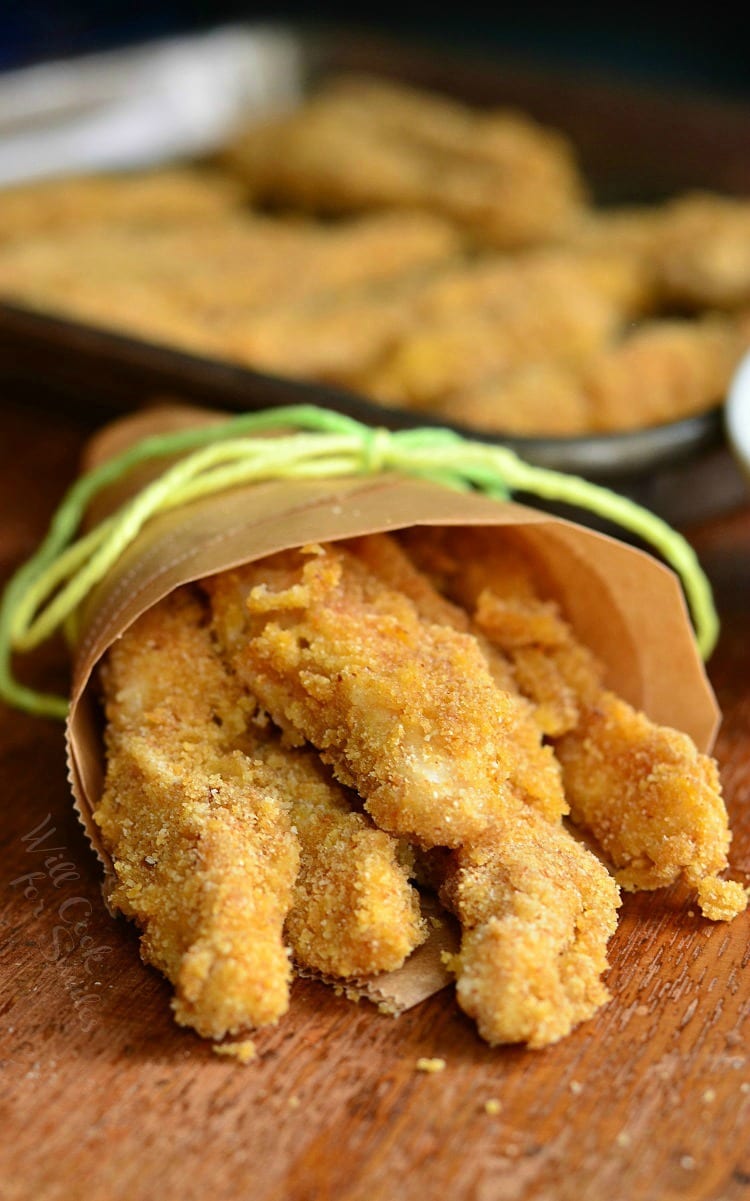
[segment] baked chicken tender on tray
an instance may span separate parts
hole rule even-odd
[[[339,213],[376,208],[423,209],[449,217],[480,240],[510,250],[559,237],[575,220],[587,194],[568,139],[517,112],[474,109],[448,98],[381,78],[353,76],[330,80],[297,109],[247,126],[223,155],[226,165],[244,179],[253,198],[320,212]]]
[[[57,179],[0,189],[0,243],[25,240],[39,236],[56,236],[84,228],[91,231],[99,227],[143,230],[172,223],[214,221],[228,217],[243,205],[242,183],[223,172],[185,167],[144,172],[128,172]]]
[[[540,726],[552,741],[560,765],[572,821],[592,835],[616,870],[616,878],[625,889],[653,889],[673,883],[682,876],[697,892],[703,915],[719,920],[730,918],[747,907],[747,891],[737,882],[716,878],[726,868],[731,835],[716,762],[698,751],[687,735],[654,723],[603,686],[603,670],[589,650],[582,646],[554,602],[541,599],[530,560],[513,546],[478,531],[436,532],[429,537],[409,535],[407,548],[440,583],[450,597],[465,605],[486,637],[510,658],[519,689],[535,703]]]
[[[516,363],[508,357],[505,371],[491,371],[477,382],[431,398],[429,409],[448,420],[492,431],[532,436],[543,429],[548,434],[579,435],[641,429],[702,413],[719,404],[731,382],[733,372],[750,343],[750,314],[742,312],[732,316],[715,313],[695,319],[650,319],[602,344],[575,364],[550,354],[547,359],[533,355]],[[452,340],[448,338],[443,356],[450,352]]]
[[[687,192],[657,205],[605,210],[591,209],[582,213],[580,222],[571,235],[571,244],[588,253],[594,250],[618,251],[625,254],[650,276],[656,303],[695,309],[733,310],[750,306],[750,202],[749,198],[709,192]]]

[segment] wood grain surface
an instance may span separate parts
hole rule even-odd
[[[168,985],[139,960],[136,934],[126,922],[109,917],[99,894],[99,869],[73,814],[66,779],[61,726],[4,710],[0,714],[1,789],[0,1198],[4,1201],[139,1201],[153,1198],[339,1201],[440,1198],[500,1201],[553,1198],[557,1201],[735,1201],[750,1196],[750,915],[726,925],[702,921],[689,895],[676,889],[626,898],[611,954],[608,982],[614,998],[598,1017],[558,1045],[540,1052],[486,1047],[447,990],[396,1020],[348,1002],[316,982],[297,982],[290,1012],[277,1028],[257,1038],[259,1058],[247,1067],[222,1058],[170,1018]],[[715,586],[724,630],[709,670],[725,715],[717,750],[734,832],[732,875],[750,879],[750,506],[688,532]],[[73,477],[92,419],[4,400],[0,409],[0,567],[3,577],[32,550],[64,488]],[[63,648],[51,647],[33,659],[31,676],[65,690],[66,664]],[[415,1070],[419,1057],[444,1057],[446,1070],[433,1076]],[[490,1099],[500,1102],[497,1114],[484,1109]]]

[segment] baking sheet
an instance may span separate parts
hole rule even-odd
[[[708,98],[649,90],[632,83],[574,76],[531,65],[448,55],[426,47],[344,30],[311,31],[292,26],[247,24],[65,63],[49,64],[0,77],[0,183],[62,170],[124,169],[208,154],[222,143],[240,117],[294,104],[320,76],[349,70],[373,72],[451,94],[476,104],[513,105],[570,136],[597,203],[651,201],[692,187],[750,194],[750,108]],[[6,304],[0,304],[0,377],[52,389],[59,402],[93,406],[107,412],[127,411],[152,395],[170,395],[230,409],[255,409],[272,404],[311,403],[337,408],[367,422],[395,428],[446,423],[380,405],[336,389],[276,377]],[[727,510],[744,502],[748,487],[726,446],[720,408],[710,413],[634,433],[578,438],[501,438],[531,462],[572,472],[612,486],[677,523]]]

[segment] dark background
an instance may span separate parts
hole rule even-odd
[[[750,101],[750,18],[741,14],[745,5],[729,6],[722,0],[709,4],[659,4],[658,0],[642,10],[637,6],[603,2],[589,10],[577,10],[567,3],[548,4],[522,0],[508,7],[467,3],[404,8],[395,13],[382,4],[258,5],[228,1],[213,3],[201,0],[49,0],[0,0],[0,69],[122,45],[177,32],[189,32],[232,21],[301,21],[309,25],[335,23],[392,34],[436,46],[518,56],[519,60],[562,66]]]

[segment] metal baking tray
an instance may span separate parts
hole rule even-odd
[[[750,108],[726,100],[645,88],[642,84],[575,75],[532,64],[458,54],[355,30],[242,24],[188,37],[0,76],[0,183],[53,174],[140,167],[210,154],[239,119],[296,102],[322,76],[347,70],[372,72],[440,91],[474,103],[517,107],[570,136],[598,204],[648,202],[694,188],[750,195]],[[176,396],[233,410],[306,402],[337,408],[364,421],[393,429],[446,423],[375,404],[365,398],[317,384],[288,380],[8,304],[0,304],[0,378],[52,392],[60,403],[75,403],[101,412],[124,412],[152,396]],[[708,414],[635,432],[570,438],[485,436],[486,441],[502,441],[531,462],[585,476],[635,498],[677,524],[735,508],[747,498],[747,484],[727,446],[721,406]],[[188,77],[191,85],[191,117],[174,100]],[[450,426],[480,439],[482,433]]]

